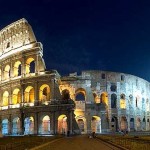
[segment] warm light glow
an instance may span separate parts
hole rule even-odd
[[[29,103],[33,103],[34,101],[34,88],[32,86],[28,86],[25,90],[25,102]]]
[[[32,58],[28,58],[26,62],[26,74],[29,74],[31,72],[30,69],[30,63],[34,61],[34,59]]]
[[[121,109],[125,109],[126,107],[126,103],[124,99],[121,99],[120,102],[120,107]]]
[[[6,65],[4,69],[4,80],[5,80],[9,79],[10,75],[10,66],[8,65]]]
[[[101,94],[101,102],[106,104],[107,106],[108,104],[108,94],[105,92]]]
[[[14,72],[14,77],[18,76],[19,74],[19,67],[21,64],[20,60],[19,62],[18,60],[17,62],[15,62],[14,66],[14,70],[13,74]]]
[[[40,101],[41,101],[45,102],[50,100],[50,88],[47,84],[43,84],[40,88],[39,95]]]
[[[14,90],[13,93],[12,100],[12,104],[14,104],[14,105],[21,102],[21,94],[19,89],[18,88]]]
[[[3,94],[3,104],[1,105],[5,106],[8,106],[9,99],[9,95],[8,91],[5,91]]]

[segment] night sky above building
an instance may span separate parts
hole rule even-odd
[[[112,0],[108,1],[94,0],[39,0],[5,1],[1,0],[0,7],[0,29],[17,20],[22,18],[26,18],[32,27],[38,42],[42,42],[44,50],[44,59],[48,70],[55,69],[62,75],[66,75],[70,73],[77,72],[79,73],[83,70],[102,70],[122,72],[132,74],[143,78],[150,81],[150,6],[150,2],[145,0],[141,1],[123,0]]]

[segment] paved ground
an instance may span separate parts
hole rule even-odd
[[[36,150],[119,150],[119,149],[103,142],[95,139],[90,139],[86,136],[79,136],[75,137],[72,137],[60,139],[55,142],[49,143],[48,145],[38,149]]]

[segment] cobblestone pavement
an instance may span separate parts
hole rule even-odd
[[[38,149],[39,150],[119,150],[119,149],[113,146],[98,140],[91,138],[91,139],[86,136],[77,136],[75,137],[68,137],[61,139],[56,142],[50,143],[48,145]]]

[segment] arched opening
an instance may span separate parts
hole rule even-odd
[[[8,135],[8,119],[4,119],[2,122],[2,134],[4,135]]]
[[[26,119],[25,117],[24,124],[24,132],[25,136],[27,134],[34,134],[34,118],[32,117],[27,117]]]
[[[25,102],[28,103],[33,103],[34,101],[34,88],[32,86],[28,86],[25,90]]]
[[[67,132],[67,119],[66,115],[60,115],[58,118],[58,133],[61,134],[66,134]]]
[[[116,108],[117,102],[117,95],[116,94],[112,94],[111,97],[111,108]]]
[[[50,100],[50,88],[47,84],[43,84],[40,88],[39,97],[40,97],[40,101],[45,102]]]
[[[137,118],[136,122],[137,130],[138,131],[142,130],[141,129],[141,122],[140,118]]]
[[[81,92],[80,92],[76,94],[76,101],[85,101],[85,95]]]
[[[8,91],[5,91],[3,94],[3,101],[2,105],[4,106],[8,106],[9,102],[9,95]]]
[[[14,76],[14,77],[22,75],[21,74],[21,63],[22,62],[18,61],[16,63],[15,61],[14,68],[14,74],[13,72]]]
[[[10,78],[10,66],[8,65],[6,65],[4,69],[4,80],[6,80]]]
[[[130,121],[130,131],[134,131],[135,130],[134,125],[134,118],[131,118]]]
[[[146,130],[146,122],[145,118],[143,118],[142,125],[142,130]]]
[[[18,135],[20,132],[20,119],[17,117],[13,119],[12,132],[14,135]]]
[[[69,100],[70,98],[70,94],[69,90],[66,89],[62,91],[62,100]]]
[[[150,120],[148,118],[147,120],[147,129],[149,132],[150,128]]]
[[[18,104],[21,102],[21,93],[19,89],[18,88],[13,91],[12,102],[13,105]]]
[[[126,117],[121,117],[121,122],[120,127],[121,131],[126,131],[127,129],[127,121]]]
[[[80,132],[81,133],[85,133],[85,118],[82,116],[78,116],[77,118],[76,116],[76,121],[78,125]]]
[[[118,121],[117,117],[114,116],[111,120],[111,125],[112,131],[115,131],[115,133],[118,129]]]
[[[50,134],[50,118],[47,114],[47,116],[44,116],[42,120],[42,125],[41,128],[42,126],[41,134]]]
[[[121,109],[125,109],[126,107],[125,94],[121,94],[120,97],[120,107]]]
[[[101,133],[101,121],[100,117],[96,116],[93,116],[91,122],[91,131],[97,133]]]
[[[102,93],[101,96],[101,103],[108,105],[108,94],[106,93]]]
[[[35,73],[35,63],[33,58],[28,58],[26,62],[26,74],[33,73]]]

